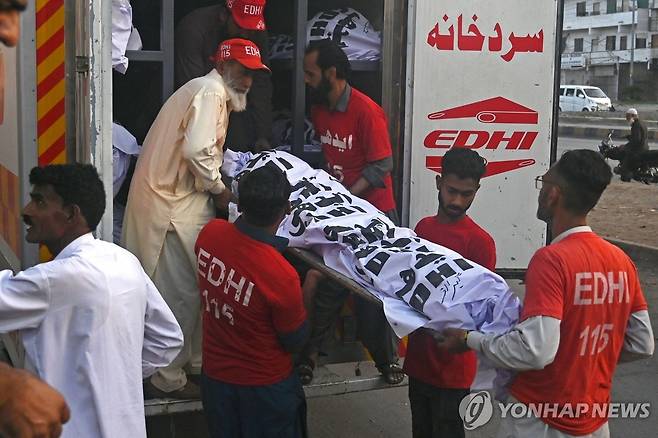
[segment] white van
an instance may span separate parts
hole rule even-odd
[[[559,111],[609,111],[613,109],[610,99],[599,87],[575,85],[560,85],[559,104]]]

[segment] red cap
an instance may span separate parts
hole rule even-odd
[[[226,0],[226,6],[231,12],[234,21],[242,29],[262,31],[266,29],[264,15],[264,11],[266,0]]]
[[[212,59],[214,62],[234,60],[238,62],[248,69],[253,70],[266,70],[270,73],[270,69],[264,64],[262,62],[259,48],[252,42],[246,39],[234,38],[222,42],[218,47],[215,55]]]

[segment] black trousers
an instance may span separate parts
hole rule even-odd
[[[465,438],[465,433],[462,420],[459,413],[459,404],[464,397],[470,393],[469,389],[458,389],[438,388],[413,378],[409,376],[409,395],[412,417],[412,438]]]
[[[627,151],[625,155],[624,159],[621,163],[621,175],[624,180],[630,180],[633,176],[635,171],[643,167],[642,157],[643,151]]]
[[[369,352],[377,366],[380,366],[396,362],[398,358],[397,354],[398,340],[387,320],[381,307],[354,294],[355,312],[357,327],[357,336]],[[350,293],[347,289],[327,281],[321,281],[314,298],[314,309],[311,324],[311,334],[308,342],[299,356],[301,360],[318,352],[323,341],[330,331]]]
[[[257,386],[244,386],[225,383],[202,374],[201,379],[202,402],[211,438],[307,438],[306,411],[306,404],[304,392],[298,376],[294,371],[287,379],[271,385]]]
[[[370,354],[377,366],[382,366],[397,362],[399,340],[390,326],[381,307],[354,294],[355,314],[357,325],[357,336]],[[311,334],[307,343],[297,358],[300,362],[318,352],[322,344],[339,315],[350,293],[347,289],[328,280],[320,281],[313,301],[314,309],[311,324]],[[309,267],[303,263],[288,259],[303,279]],[[399,224],[398,212],[394,209],[384,213],[395,225]]]

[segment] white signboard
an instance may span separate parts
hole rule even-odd
[[[537,195],[533,179],[546,171],[550,163],[558,0],[529,1],[525,0],[437,0],[415,2],[415,13],[410,14],[413,44],[409,58],[411,75],[408,92],[411,101],[407,136],[409,195],[409,226],[413,228],[420,219],[437,212],[436,174],[440,173],[442,157],[448,149],[455,147],[473,148],[488,161],[487,172],[469,215],[494,237],[497,248],[497,269],[525,269],[533,253],[546,242],[546,225],[535,218]]]

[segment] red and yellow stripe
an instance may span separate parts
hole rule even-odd
[[[50,164],[61,164],[66,162],[65,68],[65,15],[64,0],[36,0],[36,33],[37,93],[37,128],[38,162],[41,167]],[[40,259],[43,261],[52,259],[45,246],[40,246]]]
[[[65,27],[64,0],[36,0],[36,43],[37,51],[36,55],[37,69],[37,123],[38,157],[39,165],[60,164],[66,162],[66,145],[65,141],[66,129],[65,104]]]

